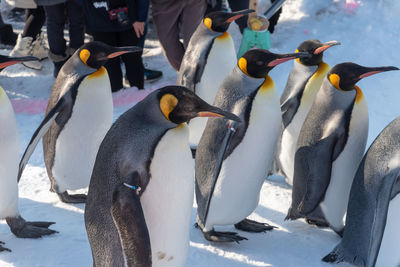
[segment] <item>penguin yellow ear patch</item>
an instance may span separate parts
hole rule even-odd
[[[89,59],[90,55],[90,51],[86,49],[82,49],[79,55],[81,60],[84,64],[87,64],[87,60]]]
[[[212,30],[211,25],[212,27],[212,20],[209,18],[205,18],[203,22],[204,22],[205,26],[209,29]]]
[[[340,84],[340,79],[339,75],[335,74],[330,74],[329,76],[329,80],[333,86],[335,86],[337,89],[342,90],[340,87],[339,82]]]
[[[238,65],[239,67],[242,71],[243,72],[247,75],[249,75],[247,71],[247,60],[245,58],[241,57],[238,61]]]
[[[162,96],[160,100],[160,108],[165,117],[169,120],[169,115],[176,106],[178,104],[178,100],[174,95],[170,94],[166,94]]]

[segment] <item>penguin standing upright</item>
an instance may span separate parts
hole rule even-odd
[[[90,183],[85,212],[85,224],[93,256],[94,266],[149,266],[178,267],[184,266],[189,246],[189,230],[193,204],[194,183],[193,162],[189,146],[187,121],[197,116],[215,116],[240,121],[238,117],[208,104],[186,88],[179,86],[168,86],[155,91],[122,115],[113,125],[105,137],[99,149]]]
[[[336,233],[341,234],[344,226],[343,219],[347,206],[351,185],[358,166],[363,156],[368,134],[368,112],[366,102],[360,88],[355,85],[362,78],[378,73],[398,69],[394,67],[382,67],[370,68],[347,62],[336,65],[326,76],[303,125],[299,136],[295,158],[292,198],[292,202],[286,218],[293,220],[304,216],[308,222],[323,226],[330,226]]]
[[[18,209],[18,182],[17,184],[19,154],[20,144],[16,118],[10,101],[2,87],[0,86],[0,170],[0,219],[5,219],[11,230],[17,237],[28,238],[37,238],[57,232],[48,228],[53,222],[26,222],[20,215]],[[34,57],[10,57],[0,55],[0,71],[6,67],[21,62],[25,61],[38,60]],[[12,251],[2,246],[3,242],[0,241],[0,251]]]
[[[82,194],[70,195],[66,190],[74,190],[88,186],[98,148],[101,142],[112,123],[113,109],[110,82],[106,69],[102,66],[110,59],[126,53],[139,51],[142,49],[135,47],[112,47],[100,42],[91,42],[84,45],[74,53],[61,69],[54,85],[44,119],[34,134],[20,162],[19,178],[21,177],[23,170],[40,139],[43,135],[43,148],[44,158],[48,175],[51,182],[51,190],[57,193],[61,201],[69,203],[78,203],[85,202],[86,195]]]
[[[292,185],[293,181],[294,157],[297,141],[301,128],[314,100],[316,94],[320,88],[323,80],[331,67],[323,61],[323,52],[332,46],[340,44],[339,42],[333,41],[322,43],[317,40],[307,40],[300,44],[296,51],[309,53],[313,56],[310,58],[299,58],[294,61],[294,66],[290,74],[285,88],[280,99],[282,118],[282,128],[280,142],[279,140],[274,166],[274,172],[285,176],[288,183]]]
[[[400,255],[398,251],[400,236],[399,226],[400,222],[399,210],[400,204],[400,116],[385,128],[375,140],[364,157],[358,169],[351,188],[346,219],[346,226],[344,229],[343,239],[330,254],[323,258],[323,261],[330,262],[340,262],[344,261],[357,266],[375,266],[379,267],[400,266]]]
[[[230,35],[226,32],[231,22],[249,13],[253,12],[253,10],[245,10],[230,13],[226,12],[213,12],[206,15],[204,19],[199,25],[191,38],[182,61],[178,76],[177,84],[188,88],[194,92],[209,104],[212,104],[220,85],[226,76],[230,74],[236,63],[237,59],[233,41]],[[203,118],[195,118],[189,122],[190,136],[190,145],[194,150],[197,146],[199,141],[205,127],[207,119]]]
[[[197,223],[207,240],[221,242],[239,241],[245,239],[235,233],[218,232],[214,231],[214,225],[227,225],[234,224],[237,229],[253,232],[262,232],[274,228],[266,224],[246,219],[258,205],[260,191],[265,179],[265,175],[271,166],[281,126],[281,119],[278,94],[273,81],[267,73],[277,65],[300,56],[309,56],[308,53],[285,54],[281,55],[272,53],[266,50],[256,49],[247,52],[238,60],[238,64],[224,81],[217,94],[214,105],[235,114],[241,118],[243,122],[234,126],[235,132],[229,137],[229,127],[228,122],[209,119],[196,153],[196,162],[195,166],[197,210]],[[228,143],[227,138],[231,138]]]

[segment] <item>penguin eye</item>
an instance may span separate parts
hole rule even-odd
[[[256,60],[256,65],[259,66],[265,65],[264,64],[264,62],[259,60],[257,62]]]

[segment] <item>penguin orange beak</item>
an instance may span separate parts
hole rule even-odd
[[[375,67],[369,68],[365,67],[362,74],[358,76],[359,80],[373,75],[376,74],[383,72],[395,70],[399,70],[399,68],[392,66],[389,66],[385,67]]]
[[[219,108],[214,106],[208,105],[208,106],[206,109],[206,110],[198,112],[196,116],[197,117],[224,117],[230,120],[241,122],[241,119],[234,114],[229,112],[223,111],[223,110]]]
[[[26,61],[34,61],[39,60],[38,58],[31,56],[28,56],[24,57],[7,57],[6,59],[10,61],[2,62],[0,64],[0,69],[3,69],[9,66]]]
[[[231,17],[226,20],[227,23],[230,23],[237,19],[238,19],[242,17],[247,14],[255,12],[255,10],[251,9],[245,9],[247,10],[236,11],[238,12],[233,12],[231,13]]]
[[[128,47],[120,47],[115,49],[118,51],[113,51],[113,52],[107,55],[108,60],[109,59],[114,58],[127,53],[141,52],[142,50],[142,48],[134,46],[130,46]]]
[[[329,48],[336,45],[340,45],[341,43],[337,41],[331,41],[323,43],[321,47],[317,48],[314,52],[315,55],[319,54],[323,52]]]
[[[280,54],[282,55],[276,54],[277,57],[278,58],[268,63],[269,68],[270,67],[274,67],[287,61],[297,58],[310,58],[311,56],[312,55],[307,52],[296,52],[298,53],[284,54]]]

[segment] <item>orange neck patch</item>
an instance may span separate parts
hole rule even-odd
[[[103,67],[101,67],[96,71],[88,76],[88,78],[96,78],[104,75],[107,74],[107,69],[106,71],[105,67],[101,66]]]
[[[355,102],[358,103],[362,100],[364,96],[362,90],[356,85],[354,86],[356,90],[356,97]]]
[[[262,85],[259,90],[264,92],[269,90],[270,89],[274,87],[274,82],[270,76],[268,75],[265,79]]]
[[[230,36],[228,32],[224,32],[224,33],[215,39],[220,40],[225,40],[229,38]]]

